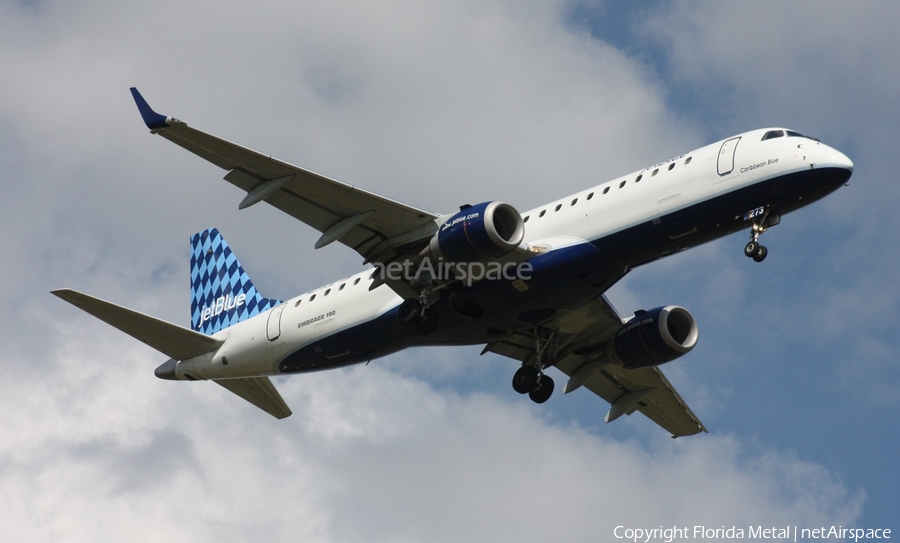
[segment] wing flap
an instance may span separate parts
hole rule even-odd
[[[186,360],[216,350],[224,342],[192,330],[70,289],[57,289],[51,293],[168,356],[176,360]]]
[[[278,419],[282,419],[290,416],[292,412],[268,377],[255,377],[212,381]]]
[[[671,433],[673,438],[701,433],[708,433],[707,429],[689,407],[659,368],[644,368],[645,374],[653,373],[640,378],[659,383],[655,392],[643,400],[639,405],[638,410]]]

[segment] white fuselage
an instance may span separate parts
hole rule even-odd
[[[729,195],[729,220],[736,220],[740,214],[768,204],[755,196],[735,206],[733,196],[744,189],[803,171],[824,168],[853,169],[853,163],[841,152],[810,138],[785,136],[764,140],[763,135],[775,129],[762,129],[726,139],[532,209],[522,214],[525,221],[525,244],[548,252],[579,244],[594,243],[682,210],[700,209],[702,204],[711,205]],[[214,337],[225,340],[218,352],[178,363],[176,373],[179,378],[219,379],[278,374],[280,361],[290,354],[336,334],[368,323],[397,307],[403,300],[385,284],[370,291],[372,271],[368,269],[349,277],[302,294],[273,309],[218,332]],[[663,250],[631,260],[627,255],[615,255],[626,266],[633,266],[726,234],[750,223],[738,221],[694,239],[697,228],[688,222],[667,234],[672,243]],[[785,212],[815,200],[824,194],[812,194],[806,201],[801,194]],[[339,360],[343,354],[339,348],[324,357]],[[310,371],[334,366],[308,367]]]

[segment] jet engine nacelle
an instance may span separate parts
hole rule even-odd
[[[445,222],[430,241],[429,248],[432,255],[454,263],[490,261],[512,251],[520,245],[524,237],[524,222],[518,211],[509,204],[493,201],[471,206],[461,210]]]
[[[691,351],[698,341],[698,328],[695,318],[687,309],[671,305],[654,309],[638,314],[622,326],[611,343],[612,348],[608,350],[610,357],[629,369],[657,366],[675,359]]]

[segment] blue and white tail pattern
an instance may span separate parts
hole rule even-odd
[[[194,234],[191,239],[191,321],[193,330],[210,335],[278,305],[281,301],[263,297],[257,290],[220,233],[214,228]]]

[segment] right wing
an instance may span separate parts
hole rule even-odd
[[[570,377],[564,389],[567,393],[583,386],[611,404],[605,420],[611,422],[621,416],[639,411],[670,433],[673,438],[707,432],[705,428],[658,367],[629,369],[603,361],[602,352],[594,352],[586,347],[600,345],[612,338],[624,322],[605,297],[601,296],[581,307],[541,324],[543,328],[553,330],[557,336],[557,343],[550,349],[559,351],[559,358],[555,367]],[[525,362],[534,357],[535,349],[534,328],[517,330],[508,337],[488,345],[485,350]]]
[[[185,122],[159,114],[152,110],[135,87],[131,91],[145,124],[152,131],[229,172],[223,178],[248,193],[239,206],[241,210],[263,200],[321,232],[316,249],[338,240],[358,253],[368,262],[391,262],[405,254],[420,251],[437,230],[439,216],[326,177],[190,127]],[[403,297],[410,297],[410,292],[402,292]],[[388,283],[396,290],[404,288]]]

